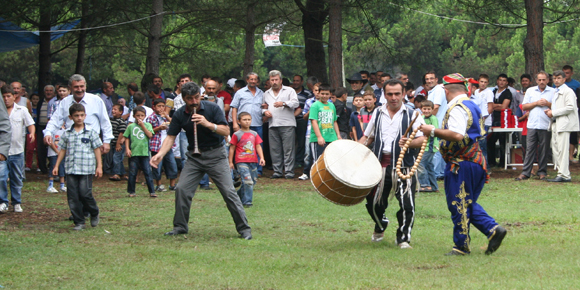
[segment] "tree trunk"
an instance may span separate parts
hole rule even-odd
[[[329,55],[329,66],[330,84],[333,89],[342,86],[342,13],[342,0],[329,0],[329,43],[328,47]]]
[[[41,97],[44,97],[44,86],[51,83],[51,74],[50,70],[51,62],[51,32],[39,32],[39,39],[40,40],[39,47],[39,58],[38,81],[38,91]],[[39,27],[38,27],[40,31],[51,31],[51,13],[50,9],[48,5],[40,5],[40,18]]]
[[[543,0],[525,0],[525,7],[527,15],[527,34],[524,43],[525,67],[525,71],[533,76],[538,72],[544,69],[543,35]]]
[[[151,18],[150,23],[150,34],[148,38],[148,49],[146,59],[146,69],[145,74],[152,73],[158,75],[160,66],[160,57],[161,41],[162,25],[163,15],[158,15]],[[152,7],[152,15],[158,14],[163,12],[163,0],[153,0]]]
[[[324,22],[328,14],[328,9],[325,9],[325,5],[324,0],[307,0],[306,5],[306,11],[303,11],[302,24],[304,33],[305,45],[305,56],[308,76],[316,76],[321,82],[326,82],[328,78],[323,39],[323,34]]]
[[[88,34],[88,30],[81,30],[79,36],[77,47],[77,55],[75,73],[78,74],[82,74],[84,63],[85,54],[86,48],[86,41]],[[81,23],[81,28],[87,28],[90,21],[87,17],[89,13],[89,0],[82,0]]]
[[[255,56],[255,29],[256,31],[255,20],[256,17],[255,12],[255,3],[250,3],[247,7],[247,16],[245,30],[245,55],[243,65],[243,73],[244,77],[249,73],[253,71]]]

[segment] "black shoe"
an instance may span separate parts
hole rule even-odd
[[[253,204],[243,204],[244,209],[245,208],[249,208],[253,206]]]
[[[285,179],[294,179],[294,175],[287,175],[286,174]]]
[[[443,181],[444,179],[444,177],[437,177],[436,180],[439,181]]]
[[[252,236],[250,232],[246,232],[248,233],[244,233],[240,234],[240,238],[247,240],[251,240],[252,238]]]
[[[204,185],[199,187],[202,189],[205,190],[212,190],[212,188],[208,185]]]
[[[168,232],[167,232],[163,235],[168,236],[174,236],[182,234],[186,234],[187,232],[175,230],[173,230]]]
[[[100,216],[94,216],[96,217],[91,217],[90,219],[90,223],[92,227],[97,227],[99,223],[100,218],[98,217]]]
[[[454,248],[453,250],[443,255],[448,256],[464,256],[469,255],[469,252],[465,252]]]
[[[557,178],[551,179],[547,179],[548,182],[571,182],[571,179],[566,179],[560,176],[555,177]]]
[[[489,255],[496,251],[500,246],[503,240],[507,233],[506,229],[498,225],[496,228],[489,241],[487,250],[485,252],[486,255]]]
[[[269,178],[272,179],[279,179],[284,177],[281,175],[273,175]]]

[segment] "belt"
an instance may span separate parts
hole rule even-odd
[[[220,148],[224,147],[223,146],[222,144],[219,144],[214,146],[208,147],[204,147],[198,148],[200,152],[205,152]],[[194,150],[190,150],[190,153],[194,152],[192,151]]]

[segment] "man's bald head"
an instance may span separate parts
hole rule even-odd
[[[217,95],[218,89],[218,84],[216,81],[209,79],[211,80],[206,81],[205,86],[205,94],[208,96],[214,97]]]
[[[12,82],[11,85],[12,90],[14,91],[14,95],[17,97],[22,95],[23,91],[22,90],[22,84],[19,82]]]

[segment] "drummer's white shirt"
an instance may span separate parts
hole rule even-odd
[[[384,114],[380,114],[382,118],[381,138],[384,145],[383,152],[385,154],[391,154],[392,150],[392,144],[398,136],[401,125],[401,120],[403,112],[407,106],[402,105],[398,112],[391,118],[388,112],[387,105],[388,104],[384,104],[374,113],[364,133],[368,138],[374,137],[374,130],[375,120],[377,115],[381,110]],[[420,125],[425,124],[424,120],[421,115],[415,122],[412,127],[414,130],[420,126]],[[420,137],[424,134],[420,131],[416,132],[416,137]],[[419,113],[414,111],[413,118]],[[399,133],[403,134],[404,132]]]
[[[465,137],[467,130],[467,125],[468,115],[464,108],[458,105],[453,108],[449,113],[448,125],[448,129]],[[455,105],[462,98],[467,98],[467,94],[462,94],[457,96],[448,103],[449,107]]]

